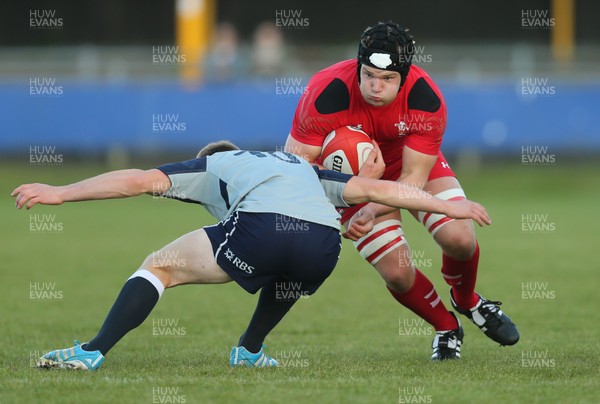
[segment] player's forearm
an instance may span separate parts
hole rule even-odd
[[[381,204],[400,208],[417,210],[438,213],[445,213],[447,209],[445,202],[418,188],[404,183],[398,182],[385,181],[377,186],[372,188],[372,200]]]
[[[147,191],[144,185],[138,180],[141,170],[131,169],[110,172],[75,183],[60,187],[60,194],[64,202],[106,199],[121,198],[136,196]]]
[[[369,201],[388,206],[389,208],[380,207],[380,205],[369,204],[368,207],[377,216],[387,213],[396,208],[412,209],[432,212],[437,213],[444,213],[448,208],[444,202],[417,188],[403,183],[390,181],[380,181],[357,177],[353,177],[348,183],[344,191],[344,198],[350,204],[355,204]]]
[[[430,155],[421,153],[411,149],[408,147],[404,148],[402,160],[402,169],[400,177],[398,181],[402,183],[411,185],[418,188],[422,189],[427,182],[431,171],[437,159],[437,155]]]
[[[394,206],[383,205],[383,204],[372,202],[370,202],[361,209],[363,210],[367,210],[376,218],[390,213],[398,210],[398,208]]]

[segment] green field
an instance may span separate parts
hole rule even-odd
[[[346,242],[337,269],[316,295],[300,301],[267,339],[267,351],[285,365],[276,369],[230,369],[227,356],[251,317],[257,296],[249,295],[233,283],[215,286],[186,286],[167,291],[146,322],[124,338],[108,355],[99,372],[42,371],[32,367],[32,360],[46,351],[71,346],[73,338],[85,341],[95,335],[124,281],[135,271],[145,256],[183,233],[214,222],[200,207],[146,196],[128,200],[87,202],[56,207],[39,206],[29,211],[17,211],[8,193],[22,182],[66,183],[104,170],[98,166],[56,167],[0,166],[0,209],[2,220],[2,287],[0,311],[0,403],[64,402],[204,403],[235,402],[392,403],[598,402],[600,393],[599,256],[592,252],[598,248],[598,203],[600,196],[598,164],[538,166],[493,165],[474,173],[460,173],[461,182],[471,198],[485,204],[493,219],[493,226],[477,230],[482,251],[477,291],[491,299],[504,301],[503,308],[519,326],[522,341],[512,347],[499,347],[463,318],[465,337],[461,361],[430,363],[432,332],[392,299],[375,271]],[[432,279],[445,303],[449,305],[448,290],[439,273],[441,254],[424,230],[405,214],[405,232],[423,271]]]

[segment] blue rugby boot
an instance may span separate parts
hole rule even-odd
[[[37,360],[36,366],[39,368],[43,368],[47,369],[54,368],[92,371],[96,370],[102,365],[104,358],[100,351],[87,351],[82,348],[82,344],[76,340],[74,342],[75,346],[70,348],[55,350],[47,353]]]
[[[246,348],[239,346],[233,347],[230,356],[230,365],[233,367],[274,367],[278,366],[278,362],[274,359],[268,356],[264,353],[263,348],[265,348],[264,344],[258,353],[253,353],[249,352]]]

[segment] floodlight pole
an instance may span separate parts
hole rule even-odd
[[[185,55],[185,62],[181,64],[180,72],[180,76],[183,82],[187,85],[198,85],[202,78],[202,59],[208,47],[211,35],[214,29],[216,14],[216,0],[176,0],[175,4],[176,10],[176,40],[179,51],[181,55]]]
[[[554,18],[555,25],[551,31],[552,51],[553,57],[556,61],[567,62],[572,61],[574,56],[575,36],[575,0],[552,0],[552,14]]]

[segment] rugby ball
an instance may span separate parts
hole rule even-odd
[[[353,175],[357,175],[360,169],[371,151],[374,148],[370,138],[367,134],[358,128],[353,126],[345,126],[332,131],[328,134],[324,141],[321,153],[321,158],[322,164],[326,169]]]

